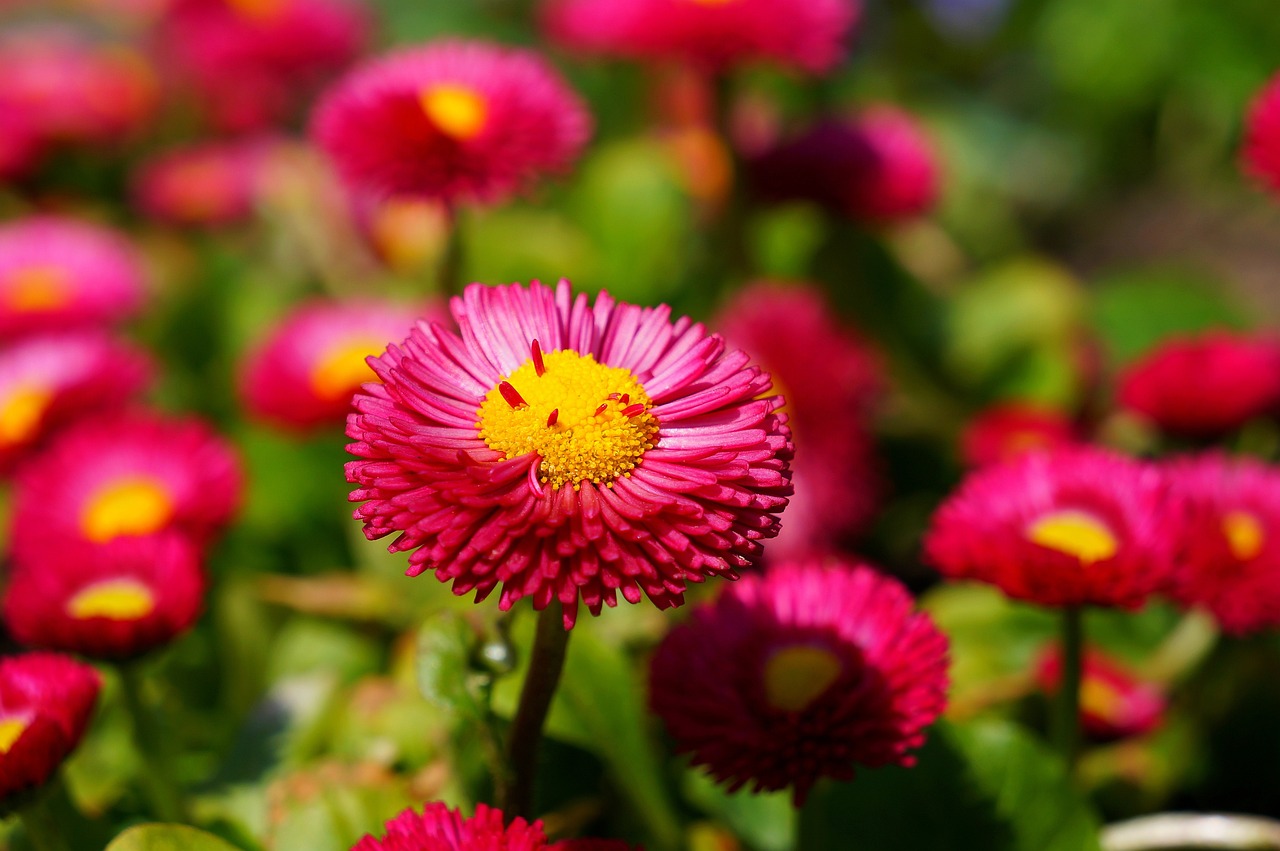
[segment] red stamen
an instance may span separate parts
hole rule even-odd
[[[499,390],[505,401],[507,401],[511,408],[516,409],[522,407],[527,406],[527,403],[513,386],[508,382],[504,381],[499,384]]]
[[[641,403],[637,403],[624,408],[621,412],[622,415],[630,418],[644,412],[645,406]]]
[[[558,409],[554,409],[549,415],[547,421],[547,426],[549,427],[554,426],[558,419]]]
[[[593,415],[597,417],[601,415],[606,411],[607,407],[607,403],[602,403],[595,411]]]
[[[619,400],[619,393],[610,393],[607,398],[609,400]]]
[[[545,374],[546,369],[539,343],[536,339],[532,341],[532,358],[536,374],[540,377]]]
[[[624,407],[628,406],[630,403],[630,399],[629,394],[622,394],[618,400],[620,404]]]

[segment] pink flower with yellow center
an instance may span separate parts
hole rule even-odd
[[[650,703],[679,749],[733,791],[748,784],[756,791],[792,788],[798,805],[819,778],[852,779],[856,766],[913,765],[911,751],[923,745],[926,731],[946,706],[948,642],[927,615],[913,611],[913,600],[901,583],[862,564],[813,561],[785,562],[726,587],[714,604],[697,607],[688,621],[674,628],[657,650],[651,662]]]
[[[1274,193],[1280,194],[1280,74],[1276,74],[1255,97],[1250,107],[1246,120],[1242,161],[1244,170]]]
[[[724,71],[746,63],[767,62],[816,74],[829,71],[846,55],[850,33],[860,17],[861,3],[856,0],[550,0],[545,4],[544,25],[551,36],[572,49],[636,59],[675,59],[715,71]]]
[[[312,135],[329,155],[344,178],[355,187],[383,195],[426,196],[450,202],[467,201],[496,202],[508,197],[540,174],[564,169],[576,158],[591,133],[591,120],[582,102],[552,68],[535,53],[482,42],[447,41],[393,53],[354,70],[323,97],[312,119]]]
[[[436,322],[448,322],[444,307],[432,304],[423,309],[382,302],[366,301],[314,301],[297,308],[248,356],[242,375],[241,394],[249,413],[284,427],[303,429],[341,424],[351,409],[351,399],[364,383],[378,380],[366,359],[382,354],[389,344],[405,339],[419,317]]]
[[[41,563],[52,539],[64,546],[108,543],[117,539],[148,536],[174,530],[201,543],[229,520],[238,504],[241,487],[240,465],[232,448],[203,422],[194,418],[174,418],[146,411],[133,411],[86,421],[66,430],[43,451],[17,471],[11,539],[16,567]]]
[[[92,716],[101,682],[93,668],[66,657],[51,653],[30,653],[0,659],[0,810],[17,795],[44,785],[79,743]]]
[[[967,424],[960,440],[960,454],[966,465],[978,467],[1010,460],[1028,451],[1043,451],[1068,447],[1082,442],[1075,424],[1062,411],[1033,403],[1013,401],[994,405],[982,411]]]
[[[1157,468],[1100,449],[1078,448],[1024,454],[1008,462],[985,467],[971,473],[934,514],[924,547],[926,560],[948,578],[980,580],[997,586],[1009,596],[1049,606],[1097,605],[1136,608],[1152,593],[1165,589],[1172,568],[1165,481]]]
[[[100,331],[87,331],[28,338],[0,351],[0,472],[6,471],[39,440],[52,430],[85,415],[125,404],[149,382],[154,369],[150,357],[136,346],[115,340]]]
[[[1125,667],[1098,649],[1090,648],[1084,653],[1080,695],[1080,719],[1083,730],[1090,738],[1099,741],[1110,741],[1144,735],[1158,728],[1163,721],[1167,700],[1159,686],[1143,681]],[[1057,645],[1051,645],[1042,653],[1036,665],[1035,676],[1039,687],[1049,695],[1056,695],[1061,687],[1062,672],[1061,651]]]
[[[539,610],[559,601],[569,627],[582,600],[594,615],[621,595],[634,604],[647,595],[660,609],[681,604],[687,584],[714,576],[736,578],[738,570],[760,561],[763,540],[775,536],[789,489],[790,434],[767,375],[748,363],[749,357],[685,317],[672,322],[669,307],[645,308],[616,302],[603,292],[592,305],[563,281],[557,286],[470,286],[450,304],[460,332],[420,322],[408,338],[371,362],[382,384],[366,384],[348,421],[351,495],[370,540],[396,533],[391,551],[411,551],[409,575],[432,570],[459,595],[475,590],[480,600],[501,585],[500,609],[528,596]]]
[[[59,331],[120,321],[135,314],[143,302],[145,277],[140,258],[128,242],[114,232],[92,224],[54,216],[36,216],[0,225],[0,338],[7,339],[42,331]]]
[[[1168,529],[1175,542],[1176,565],[1170,595],[1185,606],[1200,606],[1210,611],[1225,631],[1239,635],[1280,626],[1280,469],[1253,459],[1212,452],[1173,460],[1165,465],[1178,513]]]
[[[421,814],[412,809],[406,810],[386,824],[386,834],[380,839],[365,835],[351,851],[628,851],[631,847],[622,841],[593,839],[571,840],[549,843],[541,821],[530,823],[518,816],[505,825],[502,811],[477,803],[474,817],[463,817],[461,810],[451,810],[443,803],[426,803]]]
[[[208,142],[166,151],[143,163],[133,176],[132,187],[136,205],[147,215],[159,221],[188,226],[216,227],[240,223],[252,215],[261,183],[264,157],[275,140],[256,139]]]

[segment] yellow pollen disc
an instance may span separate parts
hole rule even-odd
[[[1034,543],[1077,558],[1083,564],[1089,564],[1110,558],[1116,554],[1119,545],[1115,535],[1103,522],[1091,515],[1081,511],[1067,510],[1048,514],[1035,521],[1027,531],[1027,538]]]
[[[148,585],[133,579],[116,579],[96,583],[83,589],[70,599],[66,605],[66,612],[72,619],[83,620],[93,618],[106,618],[117,621],[134,621],[145,617],[155,610],[155,597]]]
[[[11,446],[25,443],[35,435],[54,396],[49,390],[35,387],[19,387],[6,398],[0,401],[0,446]]]
[[[30,720],[18,717],[10,717],[8,718],[0,718],[0,755],[7,754],[29,726]]]
[[[556,489],[568,483],[578,490],[582,481],[608,485],[621,476],[628,476],[646,451],[652,447],[660,424],[648,410],[652,402],[628,369],[601,365],[590,354],[583,356],[567,349],[544,354],[545,372],[540,376],[532,358],[486,395],[477,412],[479,435],[489,447],[512,458],[534,452],[540,456],[539,481]],[[503,384],[509,384],[523,401],[515,405],[502,394]]]
[[[766,699],[774,709],[786,712],[795,712],[803,710],[828,689],[840,675],[843,667],[839,658],[831,651],[820,647],[801,645],[781,649],[773,653],[765,664],[764,679]]]
[[[326,356],[317,362],[310,375],[311,388],[318,398],[333,401],[352,396],[363,383],[376,380],[376,375],[366,361],[367,356],[380,354],[386,347],[386,341],[368,338],[343,343],[340,347],[336,347]]]
[[[104,543],[119,537],[147,535],[161,530],[171,519],[174,507],[169,492],[158,482],[148,478],[139,477],[118,480],[101,489],[88,502],[81,516],[81,527],[86,538],[95,543]]]
[[[1242,511],[1231,511],[1224,515],[1221,522],[1223,532],[1227,540],[1232,554],[1241,561],[1248,561],[1259,555],[1265,543],[1265,533],[1262,525],[1254,514]]]
[[[439,84],[427,88],[420,93],[420,102],[423,110],[432,123],[443,133],[459,141],[467,141],[479,135],[485,127],[488,116],[488,106],[483,96],[469,87],[452,84]]]
[[[1124,697],[1117,687],[1110,683],[1095,677],[1085,677],[1081,687],[1080,701],[1082,710],[1105,719],[1115,718],[1120,712],[1124,703]]]
[[[285,10],[289,0],[226,0],[232,10],[243,17],[251,20],[264,21],[280,16]]]
[[[8,283],[6,300],[10,308],[18,312],[31,313],[52,311],[64,307],[70,300],[72,294],[64,271],[57,266],[32,266],[12,272]]]

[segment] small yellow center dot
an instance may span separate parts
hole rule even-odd
[[[12,716],[0,718],[0,755],[7,754],[30,725],[30,719]]]
[[[371,337],[342,343],[317,362],[310,375],[311,388],[318,398],[333,401],[352,396],[363,383],[376,380],[376,375],[366,361],[367,357],[381,353],[386,347],[386,342]]]
[[[844,670],[840,660],[830,649],[808,645],[798,645],[780,649],[773,653],[765,663],[764,680],[766,700],[774,709],[785,712],[797,712],[806,708],[832,685]]]
[[[226,0],[231,9],[241,17],[251,20],[263,22],[282,16],[291,0]]]
[[[1124,705],[1125,699],[1120,690],[1113,684],[1096,676],[1092,677],[1086,676],[1081,686],[1080,702],[1082,710],[1105,719],[1115,719],[1120,713]]]
[[[629,369],[601,365],[589,354],[584,356],[570,350],[551,351],[544,356],[534,345],[534,356],[488,393],[477,412],[479,435],[489,447],[512,458],[535,452],[541,459],[537,472],[540,483],[556,489],[568,483],[577,491],[584,480],[609,486],[616,478],[628,476],[648,449],[652,448],[660,425],[649,411],[652,402]]]
[[[57,266],[41,265],[22,268],[10,273],[6,294],[6,302],[12,310],[22,313],[36,313],[53,311],[66,306],[71,299],[72,293],[65,272]]]
[[[105,618],[117,621],[135,621],[150,615],[155,610],[155,595],[150,587],[136,579],[122,578],[95,583],[81,590],[67,602],[65,609],[69,617],[78,620]]]
[[[0,446],[16,446],[27,442],[36,434],[54,395],[47,389],[28,386],[20,386],[0,402]]]
[[[476,137],[483,131],[488,119],[488,106],[483,96],[470,87],[453,84],[437,84],[424,89],[420,95],[420,102],[424,112],[438,130],[458,141],[467,141]]]
[[[143,477],[131,477],[112,482],[101,489],[89,499],[81,515],[81,528],[86,538],[95,543],[104,543],[119,537],[147,535],[162,530],[172,518],[174,506],[169,493],[159,481]]]
[[[1231,511],[1224,515],[1221,522],[1222,530],[1231,551],[1235,558],[1241,561],[1248,561],[1258,556],[1264,547],[1266,538],[1263,526],[1255,515],[1244,511]]]
[[[1026,533],[1028,540],[1039,545],[1076,558],[1083,564],[1090,564],[1113,557],[1119,549],[1118,540],[1109,527],[1097,517],[1082,511],[1066,510],[1051,513],[1043,516],[1030,525]]]

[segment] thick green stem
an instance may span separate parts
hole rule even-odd
[[[133,725],[135,744],[144,758],[140,779],[155,817],[164,822],[182,822],[187,820],[182,794],[174,776],[169,741],[162,731],[158,719],[147,704],[142,694],[142,678],[137,667],[131,663],[119,666],[123,700]]]
[[[1061,681],[1058,694],[1056,720],[1056,739],[1059,750],[1069,770],[1073,775],[1080,744],[1080,698],[1083,658],[1083,608],[1074,606],[1063,609],[1061,645]]]
[[[46,787],[38,792],[32,801],[18,812],[29,842],[36,851],[71,851],[71,847],[63,831],[64,823],[56,811],[58,803],[66,800],[66,792],[59,774],[55,774],[49,781]]]
[[[438,285],[440,292],[446,296],[460,295],[465,285],[463,279],[463,241],[461,231],[461,219],[458,209],[451,204],[447,209],[448,233],[446,239],[444,252],[438,268]]]
[[[531,818],[537,770],[537,760],[543,726],[562,673],[570,632],[564,628],[560,607],[552,605],[539,614],[530,662],[509,736],[507,753],[508,776],[501,782],[499,800],[501,809],[508,820],[518,817]]]

